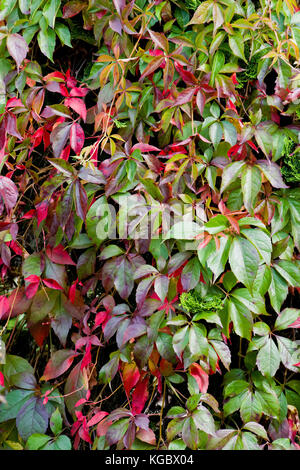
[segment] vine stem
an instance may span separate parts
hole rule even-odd
[[[164,441],[162,437],[162,431],[163,413],[165,403],[166,389],[166,382],[164,379],[163,396],[161,408],[160,414],[159,431],[159,437],[157,447],[157,451],[159,448],[159,446],[160,442],[164,443]]]

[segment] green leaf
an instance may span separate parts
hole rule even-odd
[[[184,268],[181,275],[181,281],[184,291],[188,291],[195,288],[199,282],[200,274],[200,264],[197,258],[193,256],[188,262]]]
[[[275,330],[279,331],[288,328],[289,326],[290,325],[296,321],[299,316],[300,318],[300,311],[299,309],[291,308],[286,308],[279,314],[276,320],[275,325]]]
[[[224,403],[223,410],[225,418],[226,417],[240,409],[241,406],[243,401],[247,395],[248,391],[245,391],[240,394],[233,397]]]
[[[47,443],[43,449],[44,450],[54,450],[59,451],[72,450],[72,444],[70,438],[64,435],[59,435],[52,441]]]
[[[155,292],[158,296],[163,303],[166,297],[167,297],[169,286],[169,281],[170,281],[168,277],[164,275],[161,275],[156,278],[154,282],[154,288]]]
[[[250,214],[253,215],[253,210],[255,206],[255,202],[258,194],[261,188],[262,181],[261,172],[257,167],[253,166],[246,166],[242,171],[241,183],[243,195],[243,199],[245,207]]]
[[[16,0],[1,0],[0,9],[0,21],[3,21],[13,10],[16,3]]]
[[[283,260],[279,260],[281,261],[276,261],[276,263],[274,263],[274,267],[277,271],[291,286],[296,287],[300,287],[300,263],[297,259],[297,261]]]
[[[215,431],[215,425],[214,420],[211,414],[204,406],[200,406],[198,409],[193,412],[192,417],[197,428],[209,434],[214,435]]]
[[[244,44],[243,39],[241,34],[236,34],[234,35],[229,37],[229,45],[234,55],[240,58],[246,62],[247,62],[244,53]]]
[[[286,281],[280,276],[274,268],[271,268],[271,280],[270,285],[268,291],[270,299],[271,305],[278,314],[280,312],[282,304],[286,298],[288,293],[288,285]]]
[[[102,250],[98,259],[102,261],[121,254],[125,251],[118,246],[116,245],[108,245]]]
[[[23,406],[33,395],[35,391],[29,390],[11,390],[6,396],[6,404],[0,403],[0,423],[16,418],[20,410]]]
[[[270,237],[263,231],[256,228],[254,229],[242,229],[241,232],[254,246],[257,250],[266,264],[270,265],[271,262],[272,244]]]
[[[209,128],[209,134],[211,141],[216,149],[221,140],[223,135],[223,130],[221,124],[218,122],[214,122]]]
[[[174,334],[173,339],[173,347],[176,354],[181,359],[181,355],[187,345],[189,341],[189,333],[188,335],[189,326],[184,326],[184,327],[180,329]]]
[[[148,194],[149,193],[155,200],[159,200],[161,203],[164,199],[164,198],[158,186],[152,179],[148,178],[140,178],[140,180],[144,187],[146,188]]]
[[[193,450],[196,450],[198,445],[198,441],[199,437],[198,436],[198,432],[194,421],[191,417],[184,419],[184,422],[182,432],[182,438],[184,442],[187,446],[188,447]]]
[[[276,335],[277,342],[281,361],[286,368],[294,372],[298,372],[299,368],[293,364],[298,364],[300,357],[300,349],[296,343],[296,342],[284,337]]]
[[[178,417],[182,417],[186,415],[187,413],[185,409],[179,406],[173,406],[175,407],[171,407],[169,411],[167,413],[167,417],[172,418]]]
[[[243,380],[233,380],[227,384],[224,389],[224,396],[225,398],[231,396],[239,395],[245,391],[249,388],[249,383]]]
[[[220,232],[224,230],[229,227],[229,223],[227,218],[223,215],[222,214],[218,214],[210,219],[204,226],[205,231],[206,231],[210,234],[215,234]]]
[[[254,293],[252,294],[245,288],[238,288],[231,292],[231,296],[233,297],[243,304],[252,312],[256,314],[266,314],[266,312],[264,298],[259,295]]]
[[[186,445],[183,441],[182,439],[177,439],[169,443],[168,449],[171,450],[184,450],[186,449]]]
[[[237,132],[235,127],[231,122],[227,121],[223,120],[225,121],[222,121],[222,124],[224,132],[224,139],[225,141],[230,143],[231,146],[234,146],[236,144],[237,140]]]
[[[52,414],[50,418],[50,427],[54,435],[55,435],[59,434],[62,430],[62,418],[58,408],[52,413]]]
[[[271,270],[270,266],[268,266],[264,264],[264,265],[259,266],[258,269],[257,273],[253,286],[253,293],[257,292],[259,295],[264,296],[268,290],[271,282]]]
[[[257,365],[259,370],[264,376],[269,377],[273,377],[276,373],[279,367],[280,363],[280,357],[278,349],[272,338],[268,337],[263,347],[259,351],[257,357]]]
[[[56,39],[56,35],[54,31],[50,28],[49,27],[46,31],[40,30],[37,36],[38,43],[40,48],[41,52],[53,62],[53,55],[55,47]]]
[[[229,347],[223,342],[222,341],[210,340],[210,343],[213,347],[224,366],[228,371],[230,366],[231,360],[231,353]]]
[[[213,5],[213,1],[212,0],[208,0],[201,3],[198,7],[191,20],[188,24],[201,24],[205,22],[207,18],[211,11]]]
[[[229,262],[232,270],[237,279],[241,282],[252,292],[252,286],[256,277],[257,272],[259,263],[259,256],[257,251],[251,243],[247,240],[238,236],[234,238],[230,248],[229,257]]]
[[[267,440],[268,440],[268,436],[266,431],[264,427],[260,424],[256,422],[247,422],[243,427],[243,429],[246,429],[263,438]]]
[[[262,322],[256,322],[253,326],[253,333],[256,335],[262,336],[269,335],[270,331],[270,328],[266,323]]]
[[[280,406],[278,398],[274,390],[273,390],[269,387],[264,387],[267,389],[264,391],[258,390],[255,392],[255,396],[259,401],[261,404],[262,409],[264,414],[270,416],[279,418],[280,410]]]
[[[209,81],[210,86],[213,86],[215,82],[215,79],[217,75],[225,64],[225,57],[223,53],[222,52],[218,50],[214,55],[213,58],[211,75],[210,82]]]
[[[124,418],[119,420],[111,425],[110,426],[106,434],[106,439],[109,445],[112,445],[116,443],[123,438],[124,435],[128,428],[129,424],[129,420],[128,418]]]
[[[240,336],[249,340],[251,339],[251,335],[253,322],[252,316],[249,310],[241,303],[235,299],[231,299],[228,303],[229,314],[234,326],[234,331]]]
[[[250,421],[254,419],[259,419],[263,411],[260,401],[257,398],[251,391],[248,391],[246,395],[243,398],[240,409],[240,413],[241,417],[244,422]]]
[[[113,232],[115,222],[106,198],[104,195],[95,201],[89,209],[86,216],[86,225],[87,233],[90,239],[94,242],[97,247]]]
[[[190,327],[189,332],[189,348],[192,354],[198,357],[203,356],[207,356],[208,354],[208,343],[206,338],[203,334],[203,330],[196,325],[194,324]]]
[[[48,0],[43,9],[43,16],[47,19],[48,23],[51,28],[54,28],[56,17],[57,14],[60,7],[61,1],[62,0]]]
[[[221,237],[220,240],[220,244],[219,248],[216,248],[214,252],[208,257],[207,261],[207,265],[211,270],[214,274],[214,281],[218,278],[220,274],[224,272],[225,266],[228,259],[231,242],[231,237]]]
[[[231,163],[224,168],[222,176],[222,182],[220,190],[222,194],[228,186],[237,179],[245,165],[246,165],[244,161],[237,161],[232,163]]]
[[[55,29],[55,31],[60,40],[62,44],[63,45],[67,45],[68,47],[72,47],[71,40],[71,34],[69,29],[65,24],[56,22]]]
[[[33,374],[34,370],[27,360],[21,357],[15,355],[11,355],[7,354],[6,357],[6,362],[3,366],[2,370],[5,377],[10,385],[11,385],[11,380],[13,379],[14,375],[26,372]]]
[[[270,161],[264,160],[261,160],[257,161],[257,166],[261,169],[265,176],[274,188],[288,188],[288,187],[284,182],[282,178],[280,167],[275,163]]]
[[[28,439],[26,445],[26,449],[31,450],[38,450],[40,449],[51,440],[51,437],[44,434],[33,433]]]

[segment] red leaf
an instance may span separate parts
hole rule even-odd
[[[255,144],[249,140],[248,142],[247,140],[247,144],[258,153],[259,151]]]
[[[44,323],[44,319],[42,324],[42,322],[41,322],[30,325],[28,325],[28,328],[31,334],[38,345],[40,347],[42,347],[44,342],[48,335],[50,330],[50,326],[48,323]]]
[[[43,77],[45,81],[48,81],[50,79],[58,79],[59,82],[65,81],[65,77],[64,74],[58,71],[54,71],[56,72],[52,72]]]
[[[136,364],[133,362],[131,364],[127,363],[125,365],[123,371],[123,376],[124,388],[127,395],[129,395],[129,394],[132,389],[137,383],[140,377],[140,373],[138,368]]]
[[[154,146],[148,144],[140,143],[136,143],[131,149],[130,153],[137,149],[141,150],[141,152],[159,151],[160,151],[160,149]]]
[[[158,49],[149,49],[148,52],[150,56],[160,56],[164,55],[164,52],[162,50]]]
[[[99,411],[87,422],[87,426],[89,427],[93,426],[101,421],[104,417],[108,415],[108,413],[103,411]]]
[[[30,283],[25,289],[25,293],[28,299],[30,299],[34,297],[37,291],[39,286],[39,282],[34,282],[36,283]]]
[[[154,432],[150,429],[147,430],[143,429],[140,428],[137,433],[136,436],[138,439],[151,445],[156,445],[156,438]]]
[[[231,79],[234,85],[237,85],[239,83],[236,78],[236,73],[234,73],[231,75]]]
[[[142,412],[144,408],[146,402],[148,398],[148,385],[149,379],[150,378],[146,377],[142,380],[139,380],[132,395],[132,411],[134,415]]]
[[[63,8],[63,18],[70,18],[76,15],[82,11],[82,9],[86,7],[86,4],[80,0],[75,0],[67,2]]]
[[[68,161],[69,156],[70,154],[71,146],[69,145],[65,147],[62,151],[60,156],[63,160]]]
[[[47,381],[56,378],[66,372],[72,364],[74,359],[78,354],[74,350],[66,349],[61,349],[63,350],[56,351],[48,362],[45,368],[43,375],[41,379]]]
[[[56,281],[53,279],[42,279],[43,283],[48,287],[53,289],[58,290],[64,291],[63,287]]]
[[[185,70],[182,65],[178,64],[180,63],[175,62],[175,68],[180,75],[184,82],[188,85],[196,85],[198,81],[197,80],[195,76],[190,72]]]
[[[42,201],[42,202],[36,205],[37,219],[37,221],[38,227],[42,221],[46,219],[48,211],[49,203],[48,201]]]
[[[300,317],[298,317],[297,320],[296,320],[291,324],[287,327],[290,328],[300,328]]]
[[[22,219],[30,219],[35,215],[36,211],[37,210],[33,209],[27,212],[23,215]]]
[[[14,59],[17,65],[18,69],[25,58],[27,54],[29,49],[26,40],[19,34],[16,33],[8,35],[7,40],[7,48],[10,54]]]
[[[76,408],[86,403],[87,401],[87,399],[86,398],[82,398],[80,399],[76,402],[76,403],[74,407]],[[82,413],[77,411],[75,411],[76,415],[78,419],[81,417],[82,417]]]
[[[4,387],[4,374],[3,376],[2,372],[0,372],[0,386]]]
[[[8,299],[4,296],[0,296],[0,319],[8,312],[9,308],[9,304]]]
[[[40,277],[36,275],[31,275],[26,278],[25,279],[26,282],[30,284],[25,288],[25,293],[28,299],[31,299],[36,293],[38,289],[40,280]]]
[[[71,89],[70,94],[71,97],[82,97],[86,96],[86,95],[89,91],[89,89],[87,88],[79,87],[75,87]]]
[[[233,217],[225,214],[225,215],[230,223],[231,225],[238,234],[240,233],[240,228],[237,220]]]
[[[157,56],[159,57],[155,57],[147,66],[140,78],[139,81],[141,81],[147,76],[151,74],[161,66],[165,61],[164,56]]]
[[[40,281],[40,277],[36,275],[29,275],[29,276],[25,278],[25,282],[26,281],[29,283],[38,283]]]
[[[237,144],[236,144],[230,148],[227,153],[228,157],[230,158],[238,153],[239,148],[240,150],[241,145]]]
[[[79,154],[83,147],[85,137],[84,132],[81,126],[77,123],[73,123],[71,127],[70,134],[70,143],[71,147],[76,154],[77,155]]]
[[[185,104],[191,101],[198,88],[196,87],[190,87],[192,88],[187,88],[178,95],[174,102],[172,106],[176,106]]]
[[[73,282],[69,289],[69,291],[68,296],[71,303],[74,303],[76,294],[76,287],[78,283],[78,279],[77,277],[76,281]]]
[[[22,314],[28,310],[31,304],[31,301],[26,297],[24,288],[19,288],[21,289],[16,289],[12,291],[10,295],[7,299],[9,304],[9,310],[4,314],[4,318],[2,319],[6,319],[11,309],[11,314],[10,318],[14,318],[16,316],[20,314]]]
[[[229,98],[228,103],[228,108],[232,110],[237,114],[238,114],[237,110],[235,106],[231,100]]]
[[[71,258],[70,256],[61,244],[59,244],[59,245],[53,248],[52,248],[48,246],[46,249],[46,253],[49,259],[54,263],[65,265],[71,265],[75,266],[76,264]]]
[[[85,121],[86,119],[87,112],[85,104],[80,98],[76,98],[72,97],[70,98],[66,98],[66,99],[64,104],[68,107],[72,108],[77,114],[79,114],[81,118]]]
[[[208,388],[209,381],[209,377],[207,373],[201,368],[199,364],[195,363],[194,363],[190,365],[189,370],[190,374],[195,378],[199,387],[199,391],[202,393],[206,393]]]

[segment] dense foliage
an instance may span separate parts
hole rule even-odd
[[[1,0],[0,15],[0,449],[263,449],[299,449],[300,352],[297,334],[300,324],[299,296],[300,290],[300,168],[299,164],[300,122],[300,9],[295,0]]]

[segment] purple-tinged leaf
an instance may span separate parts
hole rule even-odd
[[[14,208],[18,198],[18,190],[14,182],[10,179],[4,176],[0,176],[0,199],[2,198],[4,202],[7,212]]]
[[[15,33],[13,34],[8,35],[7,40],[7,48],[10,54],[14,59],[17,65],[18,69],[25,58],[29,50],[27,42],[25,40],[20,34]]]
[[[283,181],[281,173],[280,168],[276,163],[266,160],[257,160],[257,165],[274,188],[288,188],[288,186]]]

